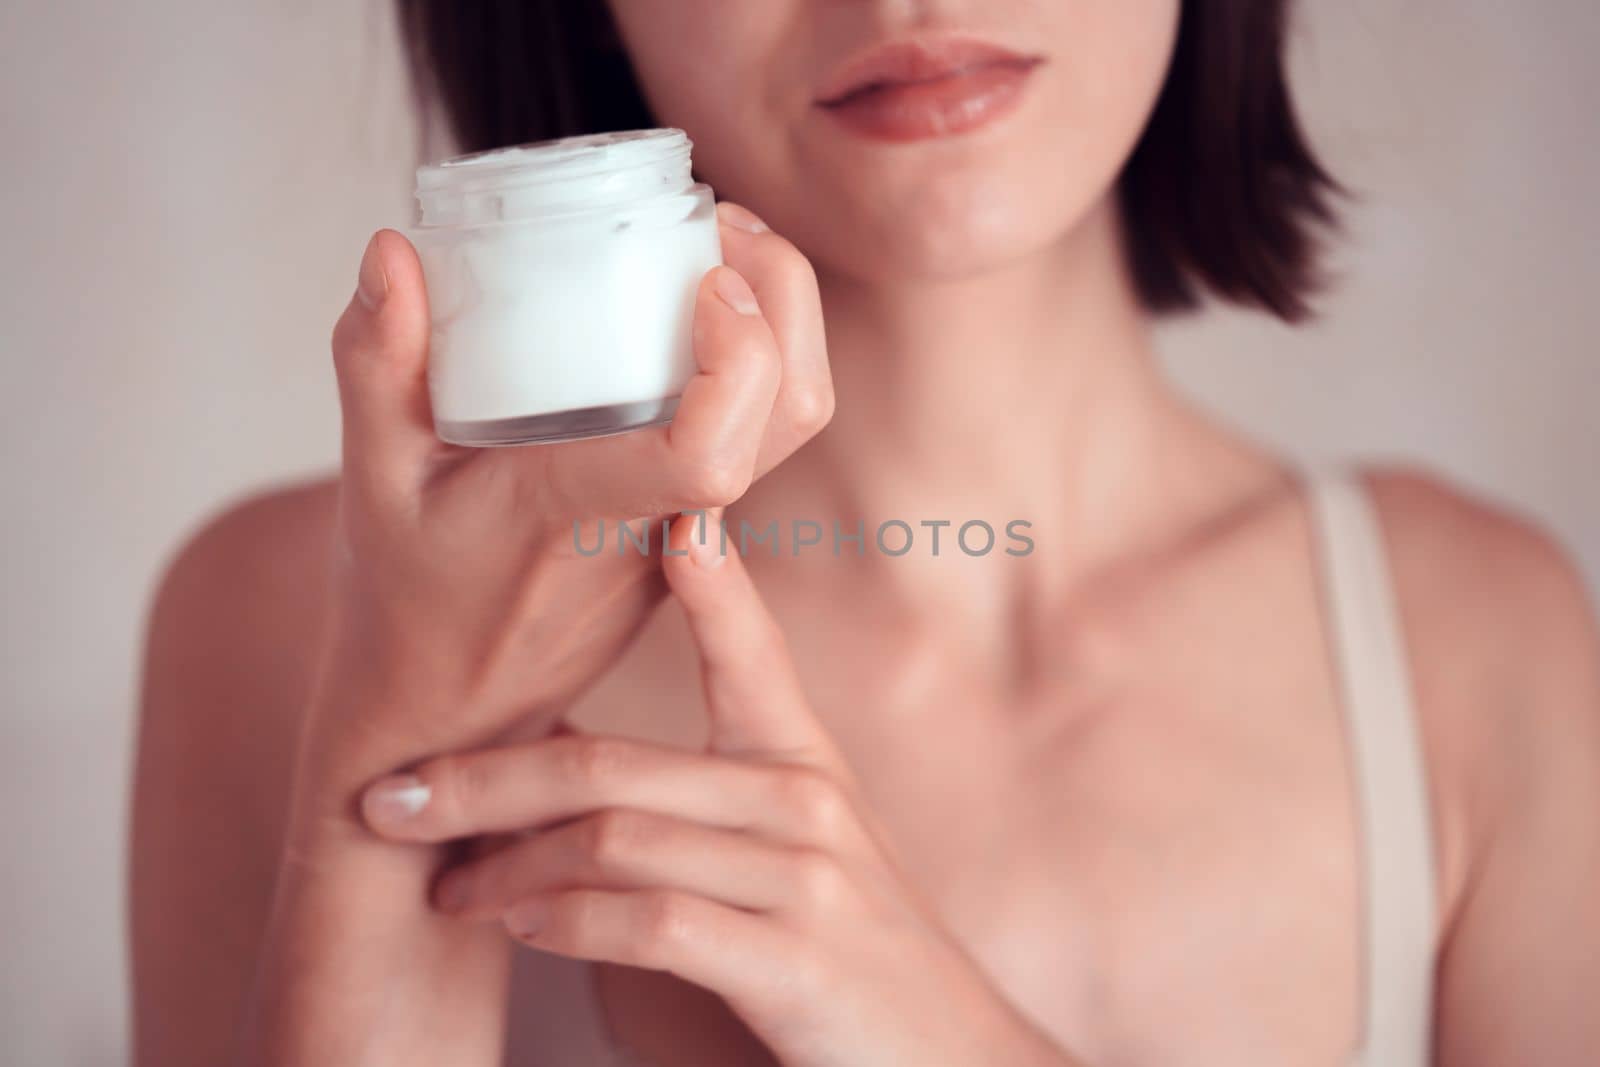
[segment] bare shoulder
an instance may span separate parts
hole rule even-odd
[[[1450,659],[1460,666],[1476,663],[1480,680],[1500,682],[1518,705],[1554,680],[1576,682],[1595,672],[1597,653],[1595,618],[1585,579],[1572,557],[1540,523],[1481,498],[1428,471],[1413,467],[1370,470],[1365,475],[1380,516],[1408,635],[1416,641],[1414,655],[1424,667],[1430,655]]]
[[[230,505],[200,525],[173,555],[158,584],[147,627],[141,741],[159,743],[164,723],[182,732],[174,741],[191,753],[211,745],[248,743],[257,761],[278,762],[284,757],[296,721],[293,713],[308,682],[322,618],[336,488],[332,479],[260,492]]]
[[[202,776],[213,800],[232,797],[227,817],[273,822],[278,803],[249,770],[268,775],[285,770],[321,622],[335,494],[334,482],[323,481],[262,492],[230,505],[202,524],[173,554],[157,586],[147,625],[140,730],[138,786],[146,791],[154,774],[177,790],[185,778]]]
[[[293,578],[325,563],[336,499],[337,481],[329,478],[259,491],[227,505],[201,523],[177,549],[167,566],[158,590],[157,606],[191,607],[227,600],[226,591],[213,589],[212,580],[218,577],[265,585]]]
[[[1600,791],[1600,635],[1584,576],[1557,540],[1536,522],[1468,492],[1432,472],[1412,467],[1365,471],[1386,542],[1430,769],[1446,891],[1464,889],[1469,869],[1479,865],[1493,829],[1543,815],[1534,810],[1551,790]]]
[[[140,1063],[224,1062],[270,905],[300,710],[304,706],[322,614],[334,500],[331,481],[256,494],[208,520],[175,551],[160,580],[148,618],[139,719],[129,863],[136,1061]]]
[[[172,556],[158,585],[149,618],[146,670],[183,684],[189,691],[210,693],[247,679],[253,689],[272,689],[295,680],[306,668],[299,655],[314,642],[322,613],[337,487],[332,479],[260,492],[230,505],[200,525]]]

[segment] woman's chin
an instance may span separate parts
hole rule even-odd
[[[982,220],[971,217],[948,219],[913,215],[878,219],[851,232],[826,235],[818,243],[814,256],[823,267],[857,279],[883,283],[932,283],[955,282],[1001,270],[1039,253],[1052,240],[1049,228],[1018,225],[1005,218]]]
[[[901,171],[890,181],[874,181],[860,174],[852,185],[841,187],[830,204],[814,203],[802,214],[809,232],[795,234],[821,268],[849,276],[881,282],[953,281],[994,271],[1038,253],[1074,225],[1076,197],[1062,196],[1061,180],[1029,180],[1032,175],[998,172],[991,166],[946,169],[943,173],[911,177]],[[830,185],[813,186],[813,195],[826,193]]]

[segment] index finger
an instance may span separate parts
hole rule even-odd
[[[669,584],[682,606],[699,649],[710,724],[712,750],[721,754],[758,756],[811,766],[842,777],[848,769],[835,744],[810,707],[781,629],[762,601],[740,556],[722,544],[719,510],[709,514],[687,515],[674,523],[663,565]]]

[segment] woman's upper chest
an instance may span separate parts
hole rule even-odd
[[[1005,994],[1046,1029],[1091,1061],[1331,1063],[1341,1061],[1354,1035],[1358,948],[1355,842],[1340,715],[1314,614],[1239,611],[1231,622],[1184,617],[1178,603],[1161,618],[1134,611],[1105,626],[1085,625],[1060,635],[1055,660],[1022,685],[975,667],[958,653],[872,632],[789,628],[794,654],[814,703],[859,774],[864,797],[885,829],[908,876]],[[648,734],[689,736],[700,709],[692,651],[669,621],[648,636],[644,666],[607,684],[613,697],[639,684],[652,693]],[[608,726],[604,714],[590,714],[589,726]]]
[[[1354,1036],[1360,938],[1357,871],[1360,858],[1340,724],[1327,689],[1302,689],[1265,669],[1252,684],[1225,691],[1153,678],[1133,689],[1074,708],[1063,694],[1059,717],[1015,706],[989,710],[955,690],[950,706],[927,708],[929,723],[971,716],[980,724],[952,725],[939,741],[858,754],[869,804],[888,829],[910,877],[1008,996],[1061,1041],[1097,1062],[1202,1063],[1230,1062],[1325,1063],[1341,1061]],[[1041,718],[1009,732],[997,721],[1018,714]]]

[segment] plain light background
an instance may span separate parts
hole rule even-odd
[[[142,616],[162,564],[196,521],[255,486],[330,470],[336,453],[337,412],[327,354],[328,330],[351,292],[361,246],[372,228],[409,222],[415,126],[385,0],[220,4],[204,0],[8,0],[0,11],[0,242],[0,340],[4,351],[0,718],[0,1059],[19,1066],[112,1064],[124,1058],[123,829]],[[1600,576],[1596,331],[1600,324],[1600,233],[1594,209],[1600,159],[1592,108],[1600,83],[1589,58],[1600,41],[1600,7],[1591,0],[1318,0],[1302,4],[1296,72],[1309,126],[1333,168],[1361,194],[1338,265],[1343,280],[1317,326],[1294,332],[1254,317],[1220,312],[1164,335],[1174,373],[1205,400],[1298,455],[1413,459],[1544,521]]]

